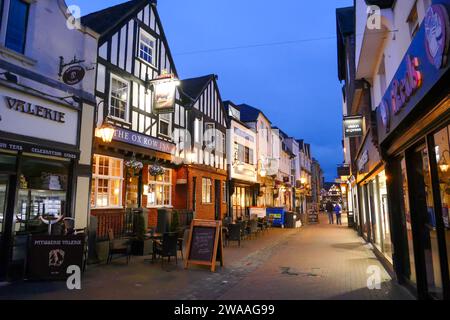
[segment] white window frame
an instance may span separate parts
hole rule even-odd
[[[109,105],[108,116],[113,119],[120,121],[129,123],[129,117],[130,97],[130,82],[112,73],[110,75],[109,102]],[[114,79],[127,84],[127,99],[125,111],[125,119],[111,115],[111,111],[112,105],[111,103],[112,99],[112,85],[113,79]]]
[[[166,199],[164,197],[164,191],[162,195],[163,196],[162,200],[163,204],[159,205],[149,204],[150,198],[147,194],[147,208],[155,208],[168,207],[172,207],[172,187],[173,189],[172,182],[172,174],[173,174],[171,169],[165,169],[164,167],[165,172],[169,172],[169,182],[165,181],[148,181],[148,186],[152,185],[153,186],[158,187],[156,186],[161,186],[166,187],[164,186],[169,186],[169,198],[168,205],[165,205],[164,203]],[[149,174],[149,178],[151,177]]]
[[[204,204],[208,205],[213,203],[212,200],[212,195],[213,191],[212,184],[212,179],[207,177],[202,177],[202,204]],[[209,186],[209,194],[208,191],[208,187]],[[208,185],[208,181],[209,181],[209,185]],[[205,193],[204,191],[206,191],[206,195]],[[205,183],[206,181],[206,185]],[[209,195],[209,199],[208,197]]]
[[[172,126],[171,115],[169,114],[167,114],[169,118],[169,119],[162,118],[164,114],[160,114],[158,117],[158,134],[163,136],[166,137],[171,137],[171,131]],[[166,134],[161,132],[161,122],[168,124],[168,133]]]
[[[216,150],[216,146],[217,138],[214,134],[215,133],[215,129],[216,127],[214,122],[205,122],[205,133],[209,131],[208,130],[212,129],[213,131],[211,137],[207,136],[205,140],[208,140],[211,138],[212,138],[212,146],[210,149],[210,151],[212,151]],[[208,126],[212,126],[212,128],[208,128]],[[205,141],[205,145],[206,145],[206,141]]]
[[[122,200],[123,194],[124,169],[123,166],[123,159],[102,155],[98,155],[94,155],[94,160],[93,164],[94,168],[92,175],[92,179],[94,184],[94,188],[91,192],[91,197],[94,192],[94,203],[90,205],[92,209],[118,209],[123,208]],[[98,181],[100,179],[108,180],[108,206],[97,206]],[[119,205],[110,205],[111,194],[112,188],[111,184],[112,180],[119,180],[120,184],[119,191]],[[98,162],[98,157],[108,158],[108,175],[101,175],[98,173],[99,169]],[[112,167],[111,160],[120,161],[120,177],[111,175]]]
[[[200,144],[201,142],[201,120],[199,118],[195,118],[194,123],[194,141],[195,143]]]
[[[154,68],[156,68],[155,59],[156,61],[156,52],[157,42],[156,38],[146,31],[141,28],[140,27],[139,38],[137,52],[138,50],[137,55],[138,59]],[[152,48],[150,47],[152,51],[152,62],[147,61],[147,60],[141,57],[141,44],[142,44],[147,47],[149,47],[146,42],[142,40],[142,36],[146,37],[150,40],[153,41],[154,47]]]

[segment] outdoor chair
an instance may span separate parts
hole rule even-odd
[[[249,235],[252,236],[254,235],[256,237],[258,233],[258,224],[257,220],[250,220],[248,228],[249,230]]]
[[[109,252],[108,256],[107,263],[108,264],[112,261],[113,255],[118,254],[122,255],[126,258],[127,264],[129,263],[131,255],[131,244],[129,240],[127,239],[115,239],[113,229],[109,229],[108,231],[109,245]]]
[[[240,227],[241,233],[241,239],[245,240],[247,238],[248,232],[247,225],[247,221],[242,221],[238,222],[238,223]]]
[[[162,242],[156,242],[155,249],[155,254],[160,256],[162,261],[162,265],[163,265],[164,259],[166,256],[168,258],[168,262],[170,262],[170,257],[175,257],[176,264],[177,264],[178,242],[178,233],[174,232],[170,233],[164,233],[163,236]]]
[[[238,242],[238,246],[240,247],[241,241],[241,228],[240,224],[232,224],[228,225],[228,231],[226,239],[227,245],[229,242],[230,241],[236,241]]]

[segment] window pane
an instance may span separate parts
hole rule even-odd
[[[29,8],[29,4],[21,0],[11,0],[10,4],[10,8],[8,20],[7,30],[5,43],[6,47],[10,49],[20,53],[24,53],[25,47],[26,32],[27,26],[27,21]]]
[[[107,207],[108,205],[108,180],[106,179],[97,179],[97,199],[96,203],[97,203],[96,207]]]
[[[160,134],[167,135],[168,137],[169,133],[169,124],[167,122],[163,121],[160,120],[160,126],[159,130]]]
[[[139,56],[143,60],[149,62],[147,63],[153,64],[153,58],[154,54],[153,53],[153,49],[155,45],[155,40],[148,35],[141,31],[140,35]]]
[[[120,203],[121,188],[121,184],[120,180],[116,179],[112,180],[111,181],[111,185],[110,204],[112,206],[118,206]]]
[[[127,83],[116,78],[112,78],[111,84],[110,115],[121,119],[126,120],[126,113],[128,102],[128,83]]]
[[[450,125],[435,134],[434,139],[436,154],[436,160],[438,164],[438,170],[440,195],[440,199],[442,206],[442,217],[444,226],[447,252],[448,259],[447,259],[449,270],[450,268],[450,228],[449,219],[450,197],[450,171],[449,167],[450,163]]]

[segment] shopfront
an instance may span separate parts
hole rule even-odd
[[[450,187],[449,155],[450,105],[450,78],[448,58],[450,35],[448,7],[436,4],[431,6],[404,59],[387,91],[386,95],[377,110],[379,142],[386,165],[386,171],[389,209],[390,209],[395,252],[394,257],[395,270],[400,281],[405,284],[421,299],[449,299],[449,265],[450,233],[448,216]]]
[[[92,122],[82,122],[82,108],[40,95],[30,95],[6,84],[0,87],[0,121],[1,125],[0,140],[0,278],[12,280],[26,276],[25,263],[28,253],[30,236],[45,235],[50,231],[45,221],[58,220],[69,217],[74,219],[76,228],[85,228],[87,219],[87,190],[90,173],[90,167],[80,163],[81,149],[87,152],[85,159],[90,159],[91,140],[80,143],[80,127],[92,132],[94,107],[89,106],[90,114],[85,114]]]
[[[92,170],[91,203],[91,214],[98,219],[97,238],[106,238],[108,229],[113,229],[116,234],[120,235],[123,231],[123,223],[125,215],[135,209],[145,209],[147,225],[153,227],[157,226],[157,208],[170,208],[174,206],[175,198],[175,187],[177,179],[175,167],[171,160],[175,145],[172,143],[148,136],[143,135],[133,131],[116,127],[113,139],[110,143],[103,142],[99,136],[95,140],[94,156]]]

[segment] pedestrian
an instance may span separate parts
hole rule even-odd
[[[339,204],[337,202],[334,208],[334,211],[336,215],[336,221],[337,225],[342,225],[341,220],[341,208]]]
[[[327,201],[326,206],[326,210],[328,214],[329,222],[329,224],[334,224],[333,209],[334,209],[333,207],[333,203],[332,205],[331,201]]]

